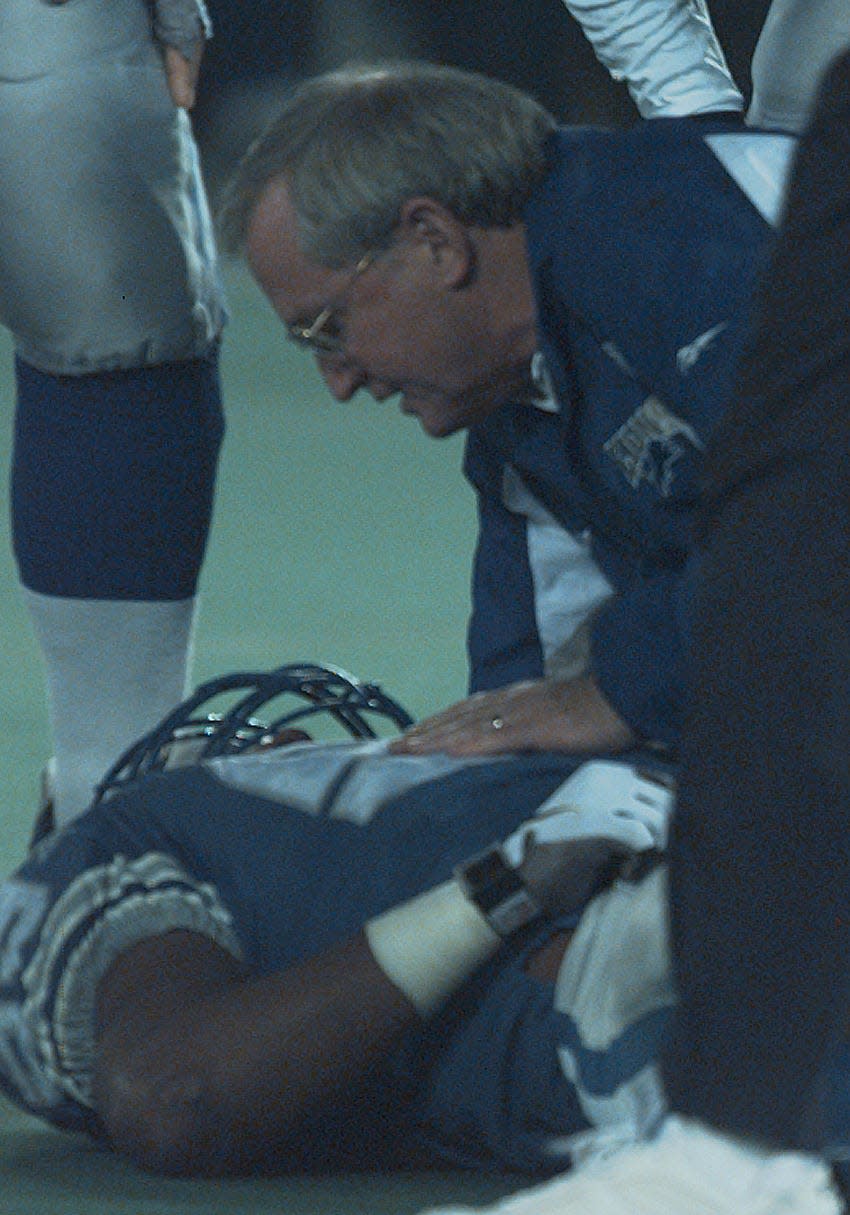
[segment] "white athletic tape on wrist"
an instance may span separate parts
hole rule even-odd
[[[387,977],[410,1001],[423,1017],[435,1012],[478,967],[497,951],[501,939],[467,898],[456,881],[449,881],[377,917],[366,924],[364,931],[374,958]]]

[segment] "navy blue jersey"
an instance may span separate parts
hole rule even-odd
[[[539,345],[557,408],[511,405],[470,429],[464,470],[479,494],[480,526],[469,640],[473,690],[557,671],[560,623],[547,626],[560,576],[570,597],[578,580],[589,623],[587,661],[605,694],[638,735],[675,743],[682,692],[683,640],[688,601],[685,571],[704,446],[726,407],[747,326],[751,298],[771,227],[705,141],[715,134],[751,142],[768,139],[723,116],[703,119],[656,119],[626,131],[570,128],[551,137],[550,172],[526,211],[529,257],[538,310]],[[578,541],[577,574],[566,573],[557,530]],[[591,575],[596,583],[586,594],[581,589]]]

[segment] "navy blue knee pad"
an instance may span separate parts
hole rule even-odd
[[[18,391],[11,484],[13,546],[23,584],[38,593],[77,598],[148,600],[179,600],[194,595],[209,531],[219,450],[224,430],[216,350],[203,358],[135,369],[71,376],[43,373],[19,359],[15,360]]]

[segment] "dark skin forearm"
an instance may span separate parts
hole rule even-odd
[[[203,937],[181,930],[140,943],[121,956],[105,975],[98,992],[98,1050],[95,1071],[95,1104],[112,1144],[145,1169],[176,1174],[236,1173],[275,1163],[275,1154],[297,1140],[299,1130],[329,1096],[336,1106],[359,1087],[380,1064],[395,1035],[418,1021],[416,1010],[379,969],[362,934],[283,973],[251,979],[230,955]]]

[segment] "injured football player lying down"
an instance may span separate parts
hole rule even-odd
[[[669,774],[655,756],[635,751],[614,761],[547,753],[476,758],[396,755],[358,724],[370,714],[403,726],[409,718],[377,689],[333,669],[287,667],[260,677],[245,677],[240,712],[204,724],[190,765],[161,769],[170,745],[162,731],[144,740],[132,763],[122,763],[87,814],[41,842],[0,889],[0,998],[3,1002],[0,1085],[21,1106],[67,1131],[87,1132],[148,1170],[177,1175],[216,1175],[358,1167],[470,1167],[544,1178],[566,1168],[591,1143],[631,1138],[658,1115],[661,1098],[653,1063],[672,998],[665,926],[663,849],[671,800]],[[313,721],[330,713],[355,739],[263,746],[300,715],[292,712],[258,725],[253,715],[281,691],[300,697]],[[164,724],[185,743],[202,694]]]

